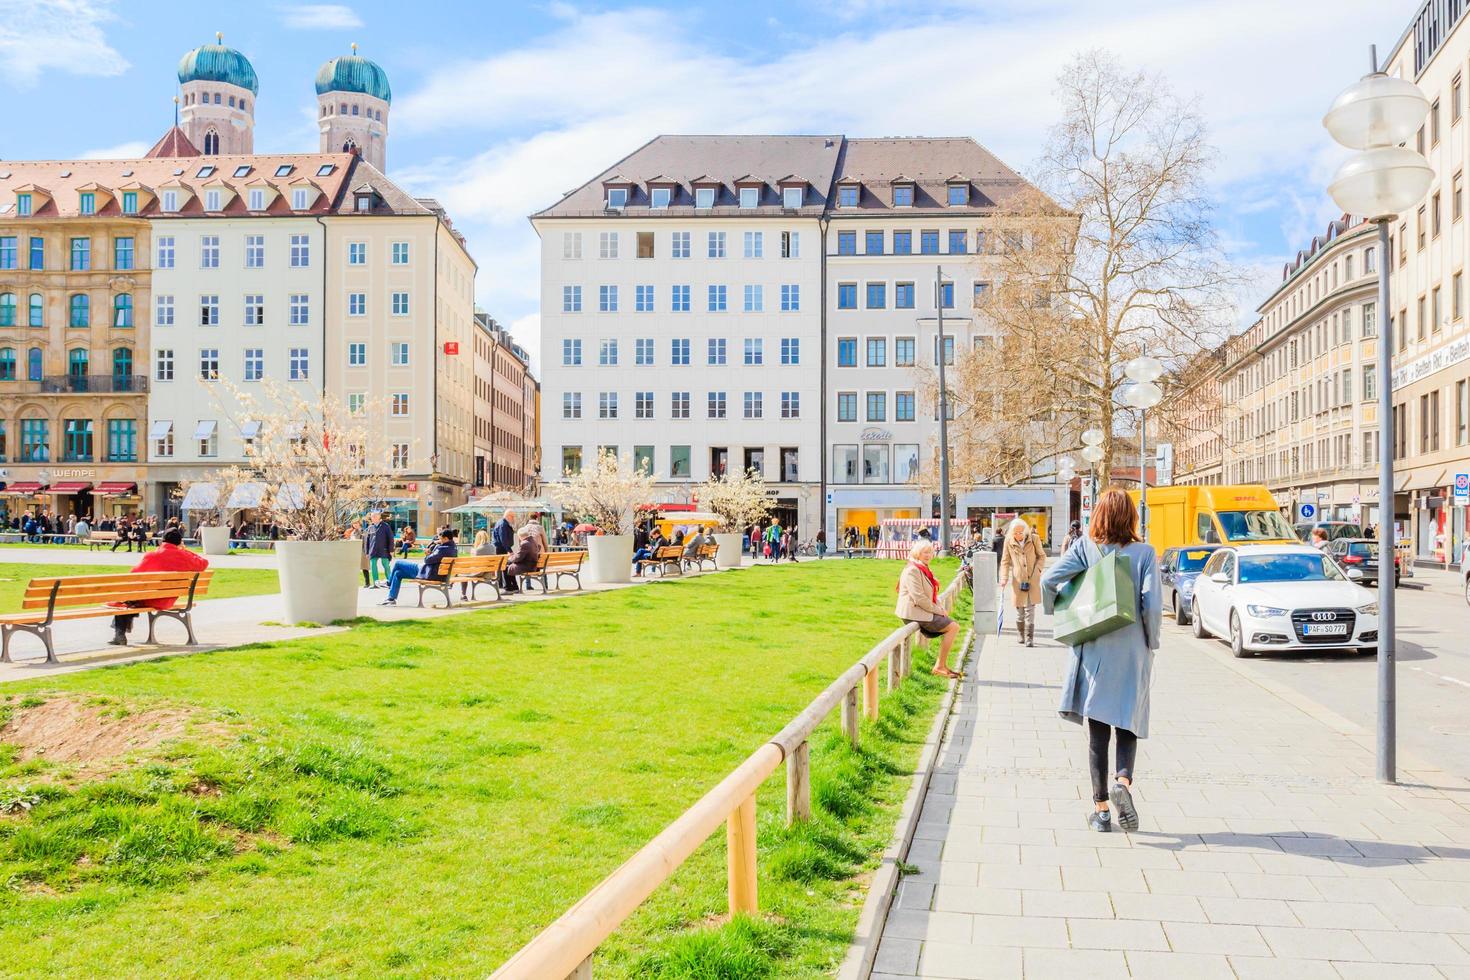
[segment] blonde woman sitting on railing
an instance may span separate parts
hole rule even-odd
[[[928,564],[936,554],[932,541],[920,538],[911,547],[908,560],[897,582],[898,597],[895,613],[899,618],[917,625],[923,636],[940,639],[940,647],[933,673],[940,676],[959,677],[959,673],[948,667],[948,657],[959,631],[959,624],[950,618],[939,602],[939,584]]]

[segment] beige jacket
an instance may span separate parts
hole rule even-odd
[[[1008,535],[1003,548],[1000,565],[1000,585],[1010,584],[1015,607],[1035,605],[1040,601],[1041,577],[1046,558],[1045,552],[1036,534],[1030,531],[1020,543]],[[1021,583],[1029,583],[1029,588],[1024,591],[1020,588]]]
[[[918,568],[911,562],[906,562],[898,583],[898,594],[895,613],[898,618],[910,621],[928,622],[936,614],[944,614],[942,609],[933,602],[931,585]]]

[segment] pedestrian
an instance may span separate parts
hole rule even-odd
[[[1081,539],[1081,528],[1080,521],[1074,520],[1070,522],[1067,535],[1064,538],[1061,548],[1061,552],[1065,554],[1077,540]]]
[[[74,532],[76,536],[78,543],[86,543],[91,533],[91,525],[86,515],[82,515],[77,521],[74,527]]]
[[[386,587],[393,554],[393,535],[390,512],[384,511],[374,511],[369,516],[369,527],[364,539],[364,550],[367,557],[370,576],[369,588]],[[384,582],[381,587],[378,582],[380,568]]]
[[[410,552],[416,545],[416,530],[412,524],[406,524],[400,536],[397,551],[400,556],[406,559]],[[276,527],[273,523],[272,528]]]
[[[1059,706],[1061,717],[1088,727],[1089,765],[1095,808],[1086,821],[1093,830],[1106,833],[1112,829],[1112,807],[1117,809],[1117,822],[1126,832],[1139,829],[1139,815],[1130,789],[1134,785],[1137,740],[1148,737],[1151,679],[1154,651],[1158,648],[1161,624],[1160,580],[1155,549],[1138,537],[1138,512],[1126,491],[1112,487],[1100,495],[1086,536],[1042,576],[1042,586],[1048,607],[1062,588],[1108,554],[1121,553],[1132,573],[1136,601],[1135,622],[1073,647]],[[1112,786],[1107,785],[1109,740],[1117,746]]]
[[[902,620],[917,624],[921,633],[928,638],[940,638],[940,648],[932,673],[951,678],[959,677],[960,673],[948,667],[948,657],[959,631],[959,624],[947,615],[939,604],[938,582],[928,565],[935,553],[932,541],[916,540],[911,547],[908,560],[900,575],[897,587],[898,596],[895,613]]]
[[[1319,527],[1314,527],[1310,535],[1312,546],[1325,554],[1331,553],[1326,529]]]
[[[448,528],[441,530],[435,542],[427,549],[423,563],[417,563],[403,559],[395,560],[390,568],[388,583],[388,597],[379,605],[394,606],[403,580],[417,578],[440,579],[439,566],[447,558],[451,558],[457,555],[454,532]]]
[[[1046,555],[1037,535],[1026,521],[1016,517],[1008,526],[1000,562],[1000,583],[1003,589],[1009,583],[1017,615],[1016,626],[1021,643],[1029,647],[1034,646],[1036,604],[1040,598],[1042,570],[1045,564]]]
[[[541,523],[539,513],[533,512],[528,515],[527,521],[522,529],[528,529],[535,539],[538,554],[548,551],[548,544],[544,529]]]
[[[825,528],[820,528],[817,532],[815,540],[815,548],[817,556],[819,560],[825,557],[827,547],[826,540]]]
[[[491,529],[491,539],[495,554],[511,554],[516,544],[516,512],[508,509],[502,513],[502,517]],[[499,574],[502,592],[513,593],[520,591],[517,582],[508,572],[503,571]]]
[[[369,558],[367,552],[368,539],[365,535],[360,534],[358,525],[354,522],[347,525],[343,532],[343,538],[347,540],[357,540],[359,544],[359,566],[363,584],[363,588],[369,588],[371,584],[369,574]]]
[[[201,571],[208,567],[208,560],[182,547],[182,532],[177,529],[171,529],[164,534],[158,549],[145,555],[131,571],[138,572],[181,571]],[[113,618],[114,634],[108,644],[123,646],[128,644],[128,633],[137,617],[137,613],[120,613]],[[173,607],[175,601],[172,597],[155,599],[143,599],[122,604],[129,608],[167,609]]]

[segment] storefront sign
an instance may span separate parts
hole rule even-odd
[[[1392,379],[1392,390],[1398,389],[1470,358],[1470,338],[1462,338],[1446,345],[1431,353],[1415,360],[1393,372]]]
[[[90,469],[82,468],[74,469],[56,469],[52,471],[52,480],[65,479],[90,479],[95,477],[95,471]]]
[[[884,442],[891,441],[893,437],[890,431],[872,427],[863,430],[861,437],[861,442]]]
[[[459,352],[459,342],[449,341],[444,343],[444,353],[447,355],[457,355]]]
[[[1453,487],[1454,505],[1459,506],[1470,506],[1470,474],[1462,473],[1455,475]]]

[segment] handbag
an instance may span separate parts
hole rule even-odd
[[[1064,644],[1074,646],[1100,637],[1137,621],[1137,590],[1129,560],[1119,549],[1104,554],[1059,590],[1053,606],[1054,616],[1053,638]]]

